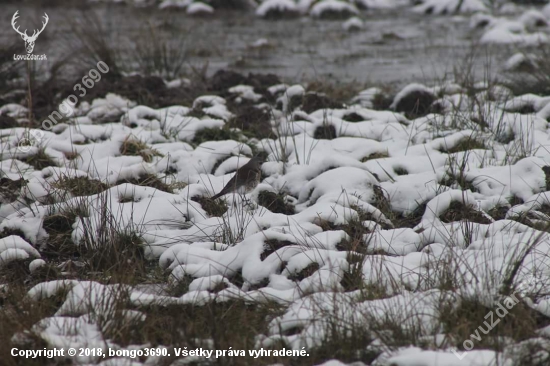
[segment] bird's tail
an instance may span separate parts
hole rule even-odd
[[[213,200],[215,200],[219,198],[227,193],[225,189],[221,189],[223,190],[221,191],[217,194],[210,198]]]

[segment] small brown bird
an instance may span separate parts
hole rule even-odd
[[[221,191],[211,198],[214,200],[224,195],[232,192],[243,193],[247,193],[254,189],[259,184],[261,176],[261,160],[259,157],[255,156],[246,164],[238,169],[235,174]]]

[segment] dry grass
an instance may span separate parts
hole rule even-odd
[[[120,148],[120,154],[128,156],[141,156],[145,162],[150,163],[155,156],[162,157],[163,155],[159,152],[153,148],[151,148],[145,143],[139,140],[137,140],[129,136],[123,142]]]
[[[85,177],[71,177],[63,176],[51,185],[55,188],[69,192],[74,196],[87,196],[97,194],[102,192],[108,188],[106,184],[98,180]]]
[[[46,342],[37,336],[30,333],[26,343],[22,346],[14,343],[14,335],[28,330],[40,320],[53,315],[65,299],[65,293],[60,293],[53,297],[37,302],[31,300],[25,297],[28,287],[24,285],[18,285],[12,284],[8,289],[0,298],[0,332],[0,339],[4,340],[0,344],[0,357],[3,359],[2,364],[6,366],[33,366],[46,365],[49,360],[43,358],[31,359],[25,359],[11,356],[11,351],[14,346],[23,349],[42,349],[47,346]]]

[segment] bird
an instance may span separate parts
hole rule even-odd
[[[247,193],[254,189],[259,184],[261,176],[261,160],[258,156],[251,158],[248,163],[238,169],[234,175],[220,192],[210,199],[214,200],[226,194],[234,192],[241,193]]]

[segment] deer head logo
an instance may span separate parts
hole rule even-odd
[[[25,47],[28,54],[32,53],[34,48],[35,42],[38,36],[44,29],[48,23],[49,19],[48,15],[45,12],[44,18],[46,22],[42,22],[43,25],[40,31],[34,30],[32,36],[27,36],[27,29],[23,32],[19,31],[19,25],[16,29],[16,20],[18,17],[18,11],[16,11],[12,18],[12,22],[11,23],[13,28],[17,33],[21,35],[22,38],[25,42]]]

